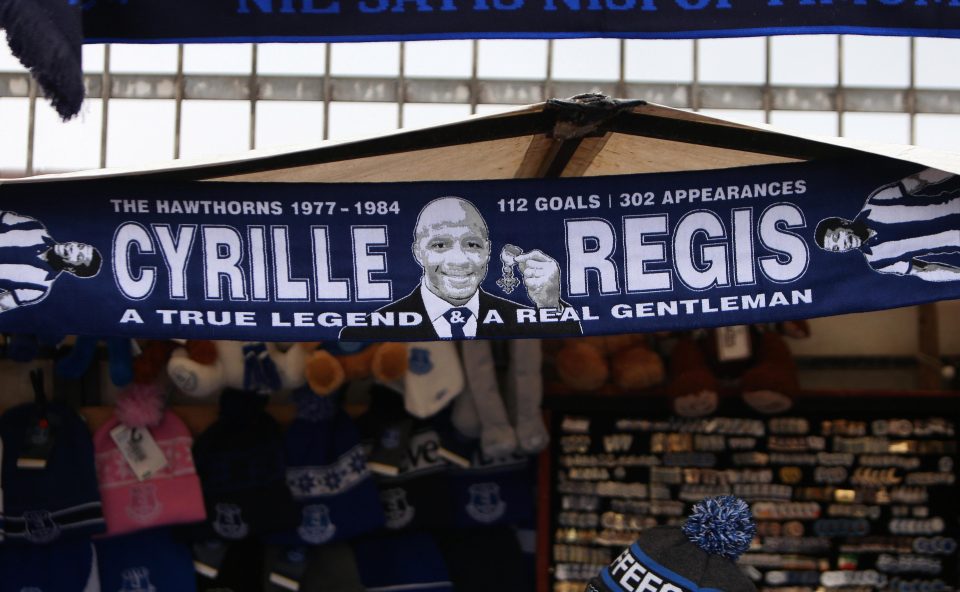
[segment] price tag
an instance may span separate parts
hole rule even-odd
[[[215,540],[210,540],[203,542],[194,543],[193,548],[194,567],[196,572],[203,577],[212,580],[217,578],[220,568],[223,563],[226,554],[227,548],[222,542]]]
[[[751,354],[751,346],[749,330],[746,325],[731,326],[718,328],[716,332],[718,361],[724,362],[742,360],[749,358]]]
[[[297,592],[300,586],[298,582],[279,573],[274,572],[269,575],[269,582],[283,589]]]
[[[133,428],[123,425],[119,425],[110,431],[110,435],[118,447],[121,453],[138,479],[142,481],[164,468],[168,463],[167,459],[147,429],[143,428]]]
[[[296,592],[300,591],[300,582],[303,578],[306,568],[306,550],[302,547],[292,547],[285,550],[275,561],[268,578],[269,582],[272,586],[268,588],[268,592],[279,592],[285,590]]]

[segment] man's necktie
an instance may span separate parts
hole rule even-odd
[[[443,315],[450,325],[451,329],[451,337],[454,339],[465,339],[464,330],[465,326],[472,315],[471,309],[464,307],[456,307],[448,310]]]

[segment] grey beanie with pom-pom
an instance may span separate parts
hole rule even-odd
[[[613,562],[588,583],[585,592],[756,592],[755,586],[735,564],[736,559],[749,548],[756,530],[749,507],[742,499],[731,496],[704,499],[694,506],[693,512],[682,527],[660,526],[644,530],[633,544],[624,550]]]

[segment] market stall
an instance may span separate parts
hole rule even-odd
[[[35,373],[31,405],[12,407],[0,420],[7,508],[0,571],[13,574],[25,560],[43,564],[52,545],[70,545],[78,566],[91,565],[87,536],[103,533],[136,537],[126,550],[170,548],[181,568],[139,567],[120,557],[99,571],[131,590],[149,589],[161,574],[191,572],[182,541],[190,540],[201,589],[311,589],[346,574],[328,571],[348,558],[356,567],[343,589],[530,589],[535,574],[542,590],[578,590],[640,530],[681,520],[698,495],[734,493],[752,503],[762,531],[741,563],[759,588],[955,587],[955,513],[956,397],[900,394],[894,404],[874,405],[872,394],[803,393],[780,333],[805,333],[796,320],[956,299],[960,294],[960,159],[951,153],[808,138],[644,103],[588,95],[456,123],[294,151],[131,171],[97,171],[2,182],[5,261],[0,261],[0,330],[8,334],[7,357],[38,358],[60,378],[51,403]],[[23,494],[51,487],[53,466],[81,467],[87,488],[67,502]],[[540,557],[534,574],[520,552],[515,530],[538,527]],[[95,436],[91,445],[65,397],[76,394]],[[86,388],[105,366],[116,388]],[[98,542],[98,556],[121,557],[108,538]],[[23,365],[2,370],[23,384]],[[552,412],[546,425],[539,412],[544,395]],[[79,336],[67,347],[56,347],[64,334]]]

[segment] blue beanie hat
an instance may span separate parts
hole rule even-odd
[[[377,481],[387,529],[393,530],[449,527],[452,522],[451,499],[448,475],[448,463],[440,453],[439,435],[428,422],[411,418],[404,410],[395,393],[373,392],[370,410],[356,421],[365,443],[372,450],[371,458],[378,454],[378,448],[393,448],[398,460],[396,475],[377,474]],[[408,420],[408,434],[394,437],[395,427]]]
[[[454,588],[439,549],[433,538],[425,533],[403,532],[359,539],[353,543],[355,558],[363,585],[369,590],[379,589],[402,590],[406,592],[453,592]]]
[[[0,590],[11,591],[34,590],[64,592],[98,592],[100,589],[92,543],[87,539],[72,538],[45,545],[28,545],[4,546],[0,552]]]
[[[384,521],[378,490],[372,473],[367,469],[366,456],[353,421],[340,406],[338,393],[325,397],[318,396],[307,386],[294,392],[293,397],[298,409],[297,416],[287,429],[285,439],[287,484],[299,509],[301,520],[296,530],[275,538],[275,542],[283,544],[324,544],[339,540],[345,540],[380,528]]]
[[[47,543],[73,537],[87,537],[105,530],[95,470],[93,443],[87,426],[75,411],[61,404],[45,403],[43,417],[36,403],[27,403],[8,409],[0,419],[0,438],[3,442],[2,477],[5,513],[0,532],[6,543]],[[28,439],[38,437],[38,428],[45,419],[52,442],[43,467],[29,468],[18,466],[18,462],[31,446]]]
[[[496,525],[515,525],[532,522],[533,518],[535,475],[528,456],[514,453],[498,457],[489,457],[483,454],[480,439],[467,437],[457,431],[451,419],[449,410],[445,410],[429,419],[439,436],[441,448],[446,451],[455,451],[455,455],[466,462],[451,465],[449,471],[454,527],[484,527]]]
[[[101,584],[103,590],[122,592],[191,592],[196,589],[193,561],[190,547],[175,541],[168,529],[160,528],[98,540],[95,544]]]
[[[483,457],[478,449],[470,468],[452,467],[449,472],[454,503],[454,526],[459,527],[482,527],[504,524],[516,525],[531,522],[534,512],[533,490],[535,482],[528,457],[510,455],[499,458]]]
[[[208,517],[207,522],[192,529],[195,537],[199,540],[218,536],[226,540],[238,540],[271,532],[283,531],[296,525],[299,517],[285,480],[285,461],[281,426],[265,410],[267,398],[252,392],[227,389],[221,394],[219,418],[194,441],[193,454],[197,472],[200,478]]]

